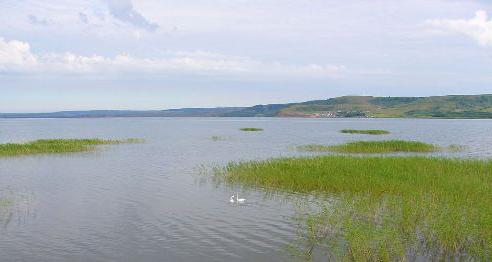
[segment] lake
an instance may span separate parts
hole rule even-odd
[[[28,141],[43,138],[143,138],[145,143],[100,146],[93,152],[0,158],[0,198],[12,200],[12,204],[0,205],[0,252],[2,261],[241,261],[283,261],[289,258],[286,248],[295,238],[295,227],[292,219],[296,199],[306,197],[287,194],[267,194],[261,190],[244,190],[213,184],[205,179],[202,171],[234,161],[310,154],[295,151],[295,146],[306,144],[334,144],[357,140],[407,139],[433,143],[440,146],[459,145],[465,146],[461,152],[443,152],[428,154],[449,157],[469,157],[492,158],[492,120],[370,119],[208,118],[112,118],[105,119],[0,119],[0,143]],[[339,129],[388,129],[392,134],[380,136],[340,134]],[[229,204],[229,197],[237,192],[248,201],[242,205]],[[243,132],[238,130],[243,127],[262,127],[264,132]],[[222,139],[214,141],[211,136],[218,136]]]

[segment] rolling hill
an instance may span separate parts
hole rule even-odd
[[[361,96],[348,96],[290,104],[257,106],[243,109],[239,111],[227,113],[227,116],[266,116],[289,117],[318,117],[322,118],[347,117],[412,118],[492,118],[492,95],[451,95],[449,96],[421,97],[383,97]]]
[[[108,117],[298,117],[321,118],[355,117],[364,118],[368,117],[383,118],[492,118],[492,94],[484,95],[458,95],[423,97],[384,97],[362,96],[346,96],[321,100],[317,100],[298,103],[259,105],[248,107],[191,108],[141,111],[120,110],[69,111],[48,113],[0,113],[0,118],[85,118]]]

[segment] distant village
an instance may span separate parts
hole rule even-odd
[[[346,111],[338,110],[340,111],[335,111],[319,112],[307,114],[306,117],[315,118],[368,118],[367,112],[357,111]]]

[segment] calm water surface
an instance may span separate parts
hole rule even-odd
[[[13,204],[0,206],[0,252],[2,261],[250,261],[282,261],[289,259],[285,248],[295,237],[293,222],[295,195],[267,195],[260,190],[242,190],[239,194],[247,199],[247,204],[238,206],[229,204],[228,199],[237,189],[200,182],[200,166],[222,165],[230,161],[268,158],[303,154],[292,149],[297,145],[314,143],[333,144],[362,139],[411,139],[429,142],[443,146],[454,144],[467,146],[463,151],[456,153],[447,152],[438,154],[454,157],[492,157],[492,120],[423,120],[401,119],[313,119],[195,118],[118,118],[112,119],[28,119],[0,120],[0,142],[20,142],[43,138],[144,138],[146,143],[103,146],[94,152],[67,154],[0,158],[0,198],[13,200]],[[343,128],[386,129],[393,133],[386,136],[352,135],[337,133]],[[240,127],[262,127],[265,132],[240,132]],[[212,141],[211,136],[221,136],[226,140]]]

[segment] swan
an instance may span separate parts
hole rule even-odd
[[[242,203],[246,201],[247,200],[243,198],[239,198],[239,194],[237,192],[236,194],[236,199],[238,203]]]
[[[243,198],[239,198],[239,196],[237,192],[236,195],[232,195],[230,198],[230,201],[228,202],[233,203],[243,203],[247,200]]]

